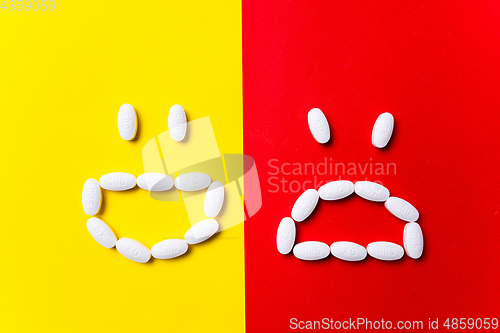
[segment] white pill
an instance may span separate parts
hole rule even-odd
[[[111,248],[115,246],[117,240],[116,236],[111,228],[105,223],[101,220],[95,217],[91,217],[87,222],[87,228],[92,237],[101,245],[106,248]]]
[[[308,116],[308,120],[309,128],[315,140],[319,143],[323,144],[329,141],[330,137],[330,131],[328,122],[323,112],[318,108],[314,108],[309,111]]]
[[[375,147],[380,148],[385,147],[388,143],[392,135],[394,126],[394,120],[393,116],[389,113],[382,113],[377,119],[374,125],[372,133],[372,143]]]
[[[320,187],[318,191],[320,198],[324,200],[337,200],[342,199],[350,195],[354,192],[354,185],[351,181],[343,180],[336,181],[330,182]]]
[[[418,223],[410,222],[405,225],[403,236],[404,247],[407,255],[414,259],[418,259],[422,255],[424,242],[423,238],[423,234],[420,226]]]
[[[154,245],[151,249],[151,253],[154,258],[161,259],[169,259],[177,257],[183,255],[188,249],[188,245],[186,241],[182,239],[169,239],[160,242]]]
[[[214,181],[209,187],[205,196],[204,205],[204,209],[205,213],[208,217],[212,218],[216,217],[219,213],[222,207],[224,200],[224,187],[222,183],[218,181]]]
[[[388,261],[401,259],[404,253],[403,248],[399,245],[394,243],[382,241],[374,242],[368,244],[367,249],[368,254],[373,257],[380,260],[386,260]]]
[[[316,206],[319,198],[319,195],[317,191],[313,189],[309,189],[302,193],[301,195],[296,201],[292,209],[291,215],[294,220],[298,222],[302,222],[312,213]]]
[[[178,176],[175,180],[175,187],[180,190],[185,191],[195,191],[203,189],[209,186],[211,182],[211,178],[208,174],[197,172],[188,173]]]
[[[208,239],[216,233],[219,227],[219,225],[217,221],[213,219],[208,219],[197,223],[190,228],[185,234],[184,238],[188,244],[195,244],[200,243]]]
[[[119,108],[118,119],[118,125],[119,133],[122,139],[127,140],[131,140],[135,137],[137,130],[137,118],[136,113],[132,105],[128,104],[124,104]]]
[[[131,174],[127,173],[119,172],[106,174],[101,177],[99,181],[100,186],[106,190],[119,191],[127,190],[135,187],[136,183],[136,177]]]
[[[296,245],[293,249],[293,254],[298,258],[304,260],[319,260],[327,257],[330,253],[330,247],[326,244],[321,242],[313,241],[309,241],[307,242],[303,242]]]
[[[277,232],[277,245],[278,251],[282,254],[287,254],[291,251],[293,247],[295,242],[296,232],[295,222],[290,217],[286,217],[281,220]]]
[[[84,211],[87,215],[96,215],[99,211],[101,206],[102,200],[101,188],[97,180],[93,179],[88,179],[85,183],[83,188],[82,195],[82,203]]]
[[[168,122],[169,132],[173,140],[177,141],[181,141],[185,138],[187,128],[186,115],[184,110],[182,106],[176,104],[171,107],[169,113],[168,118]]]
[[[146,246],[135,240],[128,238],[123,237],[119,239],[116,243],[116,248],[122,255],[131,260],[137,262],[141,263],[145,263],[149,261],[151,256],[150,250]]]
[[[150,191],[167,191],[173,187],[173,180],[170,176],[160,173],[147,173],[137,176],[137,185],[141,188]]]
[[[390,194],[388,189],[381,185],[377,183],[366,181],[357,181],[354,186],[354,190],[356,194],[367,200],[379,202],[383,202],[387,200]]]
[[[332,255],[340,259],[348,261],[359,261],[365,259],[367,255],[367,250],[362,246],[358,244],[352,242],[344,241],[340,241],[332,244],[330,248]]]
[[[409,222],[413,222],[417,221],[419,217],[419,213],[413,205],[406,201],[402,199],[395,197],[390,197],[384,204],[388,211],[397,217],[405,221]]]

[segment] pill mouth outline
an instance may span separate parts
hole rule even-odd
[[[337,258],[347,261],[360,261],[365,259],[367,254],[379,260],[398,260],[402,258],[405,252],[411,259],[418,259],[422,256],[424,243],[422,230],[417,221],[419,217],[419,212],[411,203],[398,197],[391,197],[388,189],[377,183],[366,181],[360,181],[353,183],[347,180],[339,180],[327,183],[318,189],[307,189],[296,199],[291,212],[291,217],[284,217],[279,224],[276,235],[277,248],[279,253],[286,255],[293,251],[294,256],[302,260],[318,260],[327,258],[318,247],[314,249],[312,243],[320,243],[321,247],[329,244],[313,241],[295,243],[296,233],[296,223],[300,223],[307,219],[315,209],[320,199],[328,201],[339,200],[349,197],[354,193],[366,200],[377,202],[383,202],[386,209],[394,216],[406,222],[403,232],[403,239],[404,249],[399,244],[383,241],[371,242],[365,247],[353,242],[341,241],[334,242],[330,246],[330,253]],[[386,112],[378,116],[372,131],[372,145],[377,148],[384,148],[391,138],[394,125],[394,119],[392,115]],[[308,113],[308,122],[310,131],[316,142],[323,144],[330,140],[329,123],[323,112],[317,108],[313,108]],[[350,243],[364,248],[366,252],[364,256],[358,256],[354,259],[334,253],[334,246],[339,243]],[[313,113],[319,114],[323,123],[327,128],[321,130],[327,132],[327,138],[318,139],[318,129],[310,118]],[[385,137],[382,144],[376,141],[377,134],[383,134]],[[383,121],[391,123],[381,132],[380,128]],[[382,253],[372,252],[373,248],[382,249]],[[396,252],[402,253],[396,256]]]
[[[331,181],[321,187],[334,185],[341,182],[346,185],[346,182],[352,183],[354,188],[352,192],[338,199],[334,199],[330,200],[323,197],[318,193],[321,188],[319,190],[311,189],[306,190],[297,198],[292,210],[291,218],[285,217],[280,223],[278,227],[277,238],[278,251],[282,254],[288,254],[293,250],[296,257],[295,250],[297,245],[314,241],[295,243],[296,223],[303,223],[314,211],[321,200],[328,201],[337,201],[347,198],[353,194],[356,194],[360,197],[365,200],[383,203],[387,210],[393,215],[406,223],[403,233],[403,241],[405,250],[412,244],[406,244],[406,239],[405,235],[406,227],[410,224],[416,224],[421,231],[419,224],[415,222],[418,220],[419,214],[417,210],[408,202],[397,197],[386,195],[389,197],[384,201],[367,199],[356,192],[356,184],[360,183],[364,184],[369,183],[378,185],[377,183],[367,182],[365,181],[353,183],[347,180],[343,180],[339,181]],[[404,201],[413,208],[416,213],[416,217],[410,221],[406,221],[401,217],[396,215],[388,208],[386,204],[389,199],[396,199]],[[294,209],[305,205],[309,205],[309,209],[306,210],[305,215],[300,217],[294,216]],[[284,250],[280,249],[280,240],[291,238],[293,239],[293,244]],[[293,221],[293,227],[288,227],[288,232],[284,232],[280,234],[280,226],[284,223],[290,225],[290,221],[283,222],[285,219],[289,219]],[[365,247],[357,243],[349,242],[360,246],[366,249],[368,254],[373,257],[373,256],[368,249],[371,244],[378,243],[382,241],[377,241],[369,244]],[[366,256],[360,259],[354,260],[345,259],[348,257],[340,257],[332,253],[332,255],[340,259],[348,261],[357,261],[364,260]],[[408,251],[406,251],[407,255],[414,259],[418,259],[422,255],[422,251],[418,256],[408,254]],[[304,195],[315,195],[316,192],[318,195],[311,199],[304,198]],[[396,260],[401,259],[402,255],[393,259],[388,258],[384,259],[376,258],[382,260]],[[317,260],[326,258],[328,256],[316,259],[310,259],[298,258],[304,260]],[[331,250],[334,244],[348,241],[338,241],[331,244],[330,246]],[[387,242],[385,243],[390,243],[401,247],[398,243]],[[421,243],[423,251],[423,239]],[[374,192],[372,193],[376,194],[379,192]]]

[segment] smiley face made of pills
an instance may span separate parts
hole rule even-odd
[[[423,250],[423,234],[418,222],[419,214],[416,208],[408,202],[398,197],[391,197],[388,189],[378,183],[367,181],[359,181],[354,184],[347,180],[338,180],[323,185],[318,190],[308,189],[300,195],[293,206],[290,217],[282,218],[277,231],[277,248],[280,253],[285,255],[293,251],[294,256],[303,260],[319,260],[328,257],[330,253],[337,258],[348,261],[357,261],[364,260],[368,254],[376,259],[389,261],[401,259],[405,252],[410,258],[417,259],[421,257]],[[331,246],[323,242],[307,241],[295,245],[296,227],[295,222],[301,222],[308,218],[317,206],[319,199],[326,200],[339,200],[347,197],[353,193],[367,200],[377,202],[383,202],[387,210],[398,218],[406,222],[403,233],[403,242],[404,248],[395,243],[383,241],[371,242],[366,248],[356,243],[345,241],[334,242]],[[381,149],[387,145],[392,135],[394,124],[394,117],[389,113],[382,113],[375,122],[372,133],[372,143],[374,147]],[[314,138],[318,143],[323,144],[330,140],[330,131],[328,122],[323,112],[317,108],[312,108],[308,114],[308,120],[309,128]]]
[[[150,249],[136,240],[124,237],[118,239],[113,230],[103,221],[96,217],[90,217],[87,222],[87,228],[92,237],[101,245],[106,248],[116,248],[123,256],[135,262],[146,263],[153,257],[159,259],[170,259],[181,256],[187,252],[189,245],[197,244],[207,240],[220,230],[219,224],[214,218],[218,216],[224,204],[224,185],[218,181],[212,181],[208,174],[199,172],[191,172],[180,175],[174,179],[166,174],[154,172],[147,172],[136,177],[132,174],[121,172],[114,172],[102,176],[99,180],[89,179],[84,184],[82,195],[82,203],[85,214],[92,216],[98,214],[102,203],[102,189],[113,191],[122,191],[132,189],[137,185],[143,189],[152,192],[161,192],[170,190],[174,187],[179,190],[192,192],[207,189],[204,199],[204,213],[209,218],[194,224],[185,234],[183,239],[167,239],[156,244]],[[118,115],[118,127],[120,136],[125,140],[133,140],[137,132],[137,115],[131,104],[125,104],[120,107]],[[168,125],[171,138],[174,142],[181,142],[186,138],[187,124],[185,110],[179,105],[175,105],[170,108],[168,119]]]

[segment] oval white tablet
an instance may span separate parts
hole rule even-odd
[[[106,248],[111,248],[115,246],[117,240],[116,236],[111,228],[105,223],[101,220],[95,217],[91,217],[87,222],[87,228],[92,237],[101,245]]]
[[[102,200],[101,188],[97,180],[93,179],[88,179],[85,183],[83,188],[82,195],[82,203],[84,211],[87,215],[96,215],[99,211],[101,206]]]
[[[330,247],[330,250],[332,255],[340,259],[348,261],[359,261],[365,259],[367,255],[367,250],[362,246],[358,244],[352,242],[344,241],[334,242]]]
[[[182,106],[176,104],[171,107],[169,112],[168,119],[168,124],[169,132],[173,140],[177,141],[181,141],[185,138],[187,128],[186,115],[184,110]]]
[[[319,143],[323,144],[329,141],[330,137],[330,131],[328,122],[323,112],[318,108],[314,108],[309,111],[308,116],[308,120],[309,128],[315,140]]]
[[[354,186],[354,190],[356,194],[367,200],[379,202],[383,202],[387,200],[390,194],[388,189],[381,185],[377,183],[366,181],[357,181]]]
[[[277,245],[278,251],[282,254],[288,254],[292,249],[294,245],[295,241],[296,231],[295,222],[290,217],[286,217],[281,220],[277,232]]]
[[[394,126],[394,120],[393,116],[389,113],[382,113],[377,119],[374,125],[372,133],[372,143],[375,147],[380,148],[385,147],[388,143],[392,135]]]
[[[137,185],[141,188],[150,191],[167,191],[173,187],[173,180],[170,176],[160,173],[147,173],[137,176]]]
[[[303,242],[296,245],[293,249],[293,254],[298,258],[304,260],[319,260],[327,257],[330,253],[330,247],[326,244],[321,242],[313,241],[309,241],[307,242]]]
[[[423,249],[424,244],[423,235],[420,225],[417,223],[411,222],[406,224],[404,229],[403,238],[404,246],[406,253],[410,258],[417,259],[422,255]]]
[[[386,260],[388,261],[401,259],[404,253],[403,248],[399,245],[394,243],[382,241],[374,242],[368,244],[367,249],[368,254],[373,257],[380,260]]]
[[[316,206],[319,198],[319,195],[317,191],[313,189],[309,189],[302,193],[301,195],[296,201],[292,209],[291,215],[294,220],[298,222],[302,222],[312,213]]]
[[[174,258],[180,256],[185,253],[188,249],[188,245],[186,241],[182,239],[169,239],[160,242],[154,245],[151,249],[151,253],[154,258],[161,259],[169,259]]]
[[[195,244],[200,243],[208,239],[216,233],[219,227],[219,225],[217,221],[213,219],[208,219],[197,223],[190,228],[185,234],[184,238],[188,244]]]
[[[216,217],[219,213],[222,207],[224,200],[224,187],[222,183],[218,181],[214,181],[208,188],[205,196],[204,205],[204,211],[207,216],[212,218]]]
[[[119,172],[112,173],[106,174],[101,177],[99,181],[100,186],[106,190],[119,191],[127,190],[135,187],[136,183],[136,178],[133,174]]]
[[[131,140],[135,137],[137,130],[137,120],[136,113],[132,105],[128,104],[124,104],[119,108],[118,119],[118,127],[120,136],[125,140]]]
[[[119,239],[116,243],[116,248],[122,255],[131,260],[137,262],[141,263],[145,263],[149,261],[151,256],[150,250],[146,246],[135,240],[128,238],[123,237]]]
[[[390,197],[384,204],[388,211],[397,217],[405,221],[409,222],[413,222],[417,221],[419,217],[419,213],[413,205],[406,201],[402,199],[395,197]]]
[[[330,182],[320,187],[318,191],[320,198],[324,200],[337,200],[342,199],[350,195],[354,192],[354,185],[351,181],[343,180],[336,181]]]
[[[188,173],[178,176],[175,180],[175,187],[180,190],[185,191],[195,191],[203,189],[209,186],[211,182],[211,178],[208,174],[197,172]]]

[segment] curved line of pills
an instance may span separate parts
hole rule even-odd
[[[210,218],[194,224],[185,234],[183,239],[167,239],[156,244],[150,249],[138,241],[127,237],[117,238],[113,230],[103,221],[96,217],[91,217],[87,222],[87,228],[92,237],[101,245],[106,248],[115,248],[125,257],[136,262],[145,263],[153,257],[159,259],[169,259],[181,256],[188,251],[188,245],[197,244],[207,240],[219,230],[219,223],[213,218],[218,215],[222,207],[224,199],[224,189],[223,184],[217,181],[212,182],[208,174],[196,172],[187,173],[176,177],[174,181],[170,176],[159,173],[146,173],[136,177],[130,173],[117,172],[103,175],[100,180],[90,179],[85,182],[82,193],[82,203],[85,213],[92,216],[99,213],[102,202],[102,189],[114,191],[122,191],[134,188],[137,184],[140,188],[150,191],[167,191],[175,185],[176,189],[184,191],[197,191],[207,188],[204,205],[205,214]],[[137,130],[137,118],[134,108],[129,104],[125,104],[120,107],[118,118],[119,135],[125,140],[131,140],[135,137]],[[186,116],[183,108],[179,105],[174,105],[170,110],[168,119],[169,131],[173,140],[180,141],[184,139],[187,128]]]
[[[330,253],[337,258],[348,261],[357,261],[365,259],[368,254],[376,259],[385,260],[397,260],[402,258],[405,252],[410,258],[417,259],[421,257],[423,250],[423,234],[418,222],[419,214],[416,208],[405,200],[395,197],[391,197],[388,189],[377,183],[366,181],[359,181],[354,184],[350,181],[340,180],[327,183],[317,190],[309,189],[302,193],[296,201],[292,209],[291,216],[283,218],[279,225],[276,238],[278,251],[282,254],[288,254],[293,248],[293,254],[298,258],[304,260],[318,260],[326,258]],[[329,246],[324,242],[311,241],[295,244],[296,230],[295,222],[302,222],[314,211],[319,199],[326,200],[339,200],[349,196],[353,193],[369,201],[383,202],[387,210],[392,214],[402,220],[408,222],[405,226],[403,233],[404,250],[400,245],[390,242],[381,241],[369,243],[366,248],[356,243],[345,241],[334,242]],[[372,144],[379,149],[386,146],[392,135],[394,124],[393,116],[389,113],[383,113],[378,118],[374,126],[372,134]],[[320,109],[314,108],[309,111],[308,120],[310,131],[317,142],[323,144],[330,140],[330,131],[327,119]]]

